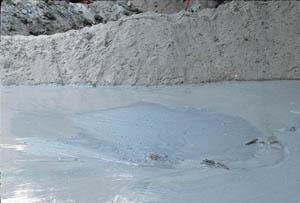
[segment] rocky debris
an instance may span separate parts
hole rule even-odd
[[[205,9],[195,14],[187,14],[183,12],[173,15],[154,14],[149,12],[122,18],[118,21],[105,24],[100,24],[87,28],[49,36],[1,36],[0,49],[0,79],[2,84],[30,85],[47,83],[68,84],[123,85],[137,85],[194,84],[206,82],[236,80],[300,79],[300,18],[299,14],[300,2],[296,1],[287,1],[247,2],[236,1],[220,6],[216,9]]]
[[[140,12],[132,6],[131,7],[127,5],[126,1],[96,1],[90,4],[73,3],[69,3],[66,1],[39,1],[27,0],[23,1],[11,0],[3,1],[2,12],[1,35],[39,35],[46,34],[46,35],[63,32],[74,29],[79,29],[88,26],[90,26],[101,23],[106,23],[110,21],[115,21],[124,16],[129,16]]]
[[[220,168],[224,169],[229,170],[229,167],[222,163],[214,160],[213,160],[206,159],[202,161],[201,164],[205,165],[212,168]]]
[[[2,11],[2,18],[1,35],[38,35],[47,34],[45,35],[64,32],[69,30],[76,29],[101,23],[106,23],[110,21],[115,21],[124,16],[128,16],[142,12],[151,11],[162,13],[175,13],[183,10],[183,2],[180,0],[176,1],[172,0],[128,0],[110,1],[96,0],[92,1],[44,0],[37,1],[31,0],[26,0],[22,1],[18,0],[7,0],[3,2]],[[219,3],[219,1],[211,0],[193,0],[190,9],[191,12],[197,12],[204,8],[215,8]],[[86,2],[84,4],[78,2]]]

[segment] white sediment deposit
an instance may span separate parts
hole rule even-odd
[[[170,15],[165,14],[145,13],[122,18],[118,21],[101,24],[80,30],[46,36],[1,36],[0,49],[0,78],[2,84],[30,84],[28,85],[47,83],[71,84],[116,85],[126,84],[133,85],[184,84],[232,80],[300,79],[300,2],[295,1],[245,2],[234,1],[220,6],[216,9],[205,9],[196,14],[187,14],[181,13]]]

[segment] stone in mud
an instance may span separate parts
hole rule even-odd
[[[251,145],[257,143],[258,139],[256,138],[246,143],[245,145]]]

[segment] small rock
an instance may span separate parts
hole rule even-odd
[[[258,139],[256,138],[246,143],[245,145],[251,145],[257,143]]]
[[[201,5],[199,4],[195,4],[197,5],[192,5],[190,9],[190,12],[195,13],[199,12],[201,9]]]
[[[104,18],[101,16],[97,14],[97,15],[94,16],[94,18],[97,24],[98,23],[103,23],[104,22]]]

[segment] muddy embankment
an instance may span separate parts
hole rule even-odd
[[[300,79],[300,2],[294,1],[267,1],[247,2],[236,1],[219,6],[215,9],[204,9],[197,13],[158,14],[149,12],[122,18],[116,21],[59,34],[34,36],[1,36],[0,49],[0,75],[1,83],[5,85],[14,84],[19,85],[24,84],[29,85],[49,83],[66,84],[119,85],[150,85],[173,84],[195,84],[204,82],[234,80]]]

